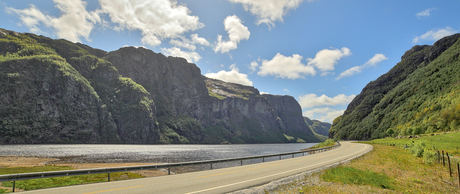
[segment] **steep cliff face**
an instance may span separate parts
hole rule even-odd
[[[81,76],[79,72],[69,64],[52,49],[37,44],[36,40],[22,34],[2,30],[1,42],[2,54],[0,61],[0,109],[0,143],[94,143],[121,142],[116,130],[112,117],[107,108],[102,102],[88,80]]]
[[[302,115],[302,111],[300,106],[296,100],[292,96],[288,96],[270,95],[264,94],[263,97],[267,98],[270,102],[277,116],[277,120],[278,124],[283,131],[286,135],[291,136],[302,139],[309,142],[313,141],[317,141],[311,129],[306,124]]]
[[[401,61],[388,72],[366,86],[358,96],[351,102],[343,115],[335,119],[328,137],[339,139],[368,139],[381,138],[390,135],[402,135],[426,132],[432,132],[442,130],[450,130],[457,127],[459,119],[456,115],[457,109],[459,88],[458,83],[460,70],[459,64],[460,33],[439,40],[432,46],[415,46],[401,57]]]
[[[126,47],[112,52],[107,52],[84,45],[63,40],[56,40],[31,34],[22,34],[0,29],[0,81],[2,85],[0,96],[0,143],[184,143],[269,143],[318,141],[305,124],[300,122],[301,114],[300,107],[293,97],[283,96],[260,95],[259,91],[252,87],[229,83],[204,77],[196,65],[188,63],[185,59],[165,56],[143,48]]]

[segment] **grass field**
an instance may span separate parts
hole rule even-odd
[[[427,147],[445,150],[457,156],[456,146],[460,146],[460,132],[449,133],[436,135],[427,134],[419,139],[392,139],[394,138],[381,139],[368,142],[374,146],[374,150],[360,158],[337,167],[329,169],[311,176],[306,176],[304,180],[300,180],[294,183],[282,186],[276,190],[266,193],[460,193],[458,178],[455,161],[452,164],[455,170],[452,179],[449,175],[448,167],[438,163],[427,164],[421,157],[416,157],[409,151],[400,147],[385,145],[390,143],[404,145],[419,141],[424,141]],[[319,183],[311,184],[311,179],[319,179]]]
[[[20,181],[16,181],[15,187],[17,191],[25,190],[29,190],[54,187],[83,184],[89,183],[104,182],[108,182],[107,174],[95,174],[91,175],[83,175],[77,176],[59,177],[51,178],[35,179]],[[49,171],[70,170],[74,168],[63,166],[47,166],[23,167],[0,168],[0,174],[12,174],[19,173],[38,172]],[[139,178],[144,177],[136,173],[126,172],[120,172],[116,173],[111,173],[111,181],[122,180],[134,178]],[[13,181],[1,183],[0,193],[5,193],[10,192],[13,185]]]

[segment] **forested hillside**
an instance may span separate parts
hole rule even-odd
[[[388,136],[408,135],[441,131],[458,130],[460,125],[460,57],[460,33],[441,39],[431,46],[415,46],[401,57],[401,62],[395,65],[391,70],[374,81],[370,82],[350,104],[344,114],[334,120],[329,136],[338,139],[352,139],[359,140],[381,138]]]

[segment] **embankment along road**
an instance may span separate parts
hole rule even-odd
[[[260,185],[279,179],[293,175],[327,166],[351,159],[364,154],[372,150],[372,145],[345,142],[341,142],[342,146],[336,149],[316,154],[305,156],[262,163],[239,166],[234,167],[211,170],[180,174],[138,179],[81,185],[35,190],[20,193],[67,194],[103,194],[128,193],[132,194],[139,193],[185,193],[189,194],[202,193],[224,193]]]

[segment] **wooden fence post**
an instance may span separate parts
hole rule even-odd
[[[442,159],[443,165],[445,168],[445,162],[444,155],[444,151],[442,151]]]
[[[448,163],[448,165],[450,177],[452,177],[452,172],[451,167],[450,158],[447,152],[446,152]]]
[[[457,172],[458,176],[459,186],[460,188],[460,166],[458,162],[457,165]]]
[[[440,163],[441,158],[440,157],[440,153],[438,149],[437,154],[438,158],[437,156],[437,162]]]

